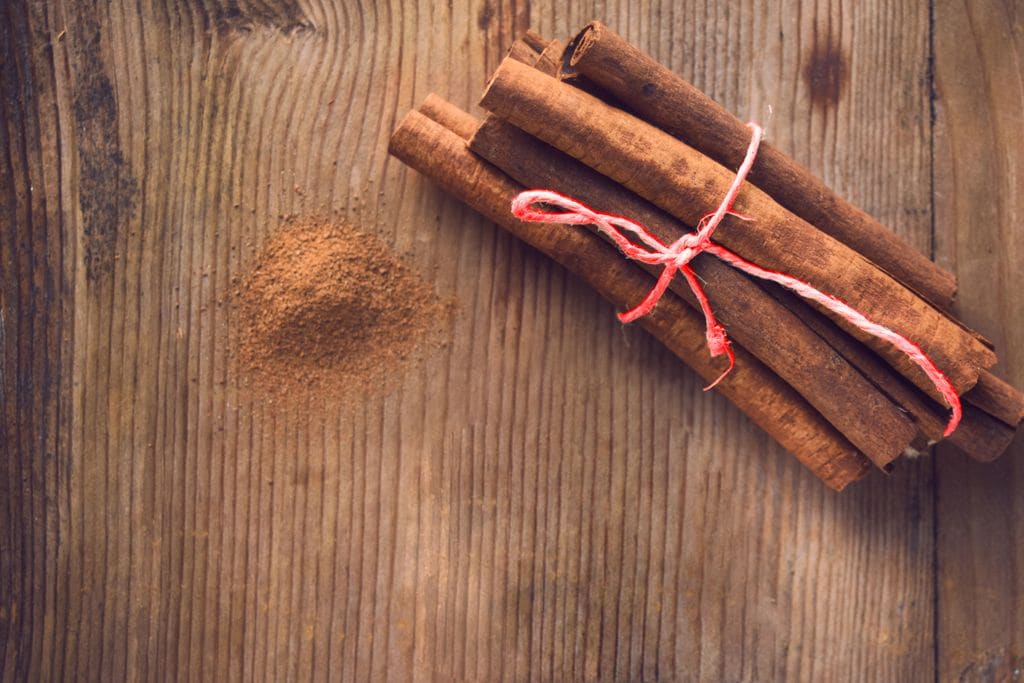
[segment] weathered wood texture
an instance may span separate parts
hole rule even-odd
[[[2,457],[0,464],[0,678],[8,680],[163,678],[227,679],[684,680],[922,680],[1021,655],[1021,554],[1020,447],[993,470],[943,453],[937,500],[932,459],[903,463],[892,478],[877,476],[839,496],[830,493],[647,337],[618,325],[609,309],[562,272],[387,158],[386,138],[397,117],[433,90],[470,107],[514,35],[532,26],[545,36],[566,36],[597,16],[738,113],[766,120],[771,138],[845,195],[927,251],[936,242],[964,278],[964,316],[999,341],[1008,375],[1023,380],[1019,301],[1019,204],[1020,16],[1010,3],[987,10],[938,3],[934,31],[940,139],[932,146],[930,7],[918,2],[637,3],[415,2],[112,2],[5,2],[1,14],[0,294]],[[458,305],[449,346],[409,373],[395,393],[325,414],[316,405],[283,413],[241,389],[228,352],[233,320],[223,294],[283,215],[333,213],[386,238]],[[1000,202],[983,203],[979,190],[999,186]]]
[[[1020,132],[1024,127],[1024,4],[1008,0],[979,3],[941,0],[935,4],[935,217],[938,257],[956,270],[960,279],[959,312],[968,323],[984,330],[1000,350],[1002,374],[1018,386],[1024,385],[1024,254],[1024,147]],[[940,450],[936,475],[938,564],[938,672],[942,680],[1018,680],[1024,677],[1024,440],[1019,435],[1014,445],[1000,460],[987,467],[975,467],[965,459]]]

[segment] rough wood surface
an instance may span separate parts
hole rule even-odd
[[[617,323],[608,307],[549,262],[458,205],[386,155],[386,139],[398,116],[435,91],[468,108],[515,36],[532,25],[543,36],[567,36],[597,16],[741,116],[767,120],[771,139],[843,194],[925,250],[935,242],[962,278],[964,316],[999,342],[1007,375],[1021,381],[1019,262],[1020,225],[1012,126],[1021,101],[991,83],[1019,83],[1020,19],[1011,3],[936,5],[934,43],[941,138],[932,144],[930,7],[919,2],[655,3],[397,2],[112,2],[93,4],[13,1],[0,9],[0,221],[0,388],[0,678],[7,680],[139,679],[552,680],[918,680],[993,670],[1021,653],[1021,560],[1020,448],[991,469],[942,454],[936,502],[932,459],[919,459],[835,496],[650,339]],[[220,299],[283,214],[334,212],[392,243],[446,295],[459,299],[449,347],[403,378],[399,391],[330,414],[286,415],[241,391],[227,353],[233,318]],[[976,197],[995,183],[1005,183],[996,213]]]
[[[1018,387],[1024,385],[1024,288],[1024,229],[1024,150],[1019,133],[1024,125],[1024,5],[1007,0],[980,3],[940,0],[935,5],[935,220],[938,255],[960,278],[959,313],[971,325],[982,328],[999,349],[1001,374]],[[937,470],[938,614],[937,666],[940,680],[1013,681],[1024,676],[1024,448],[1024,440],[1018,435],[1014,445],[996,462],[982,467],[939,449]]]

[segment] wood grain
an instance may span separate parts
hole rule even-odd
[[[1024,124],[1024,8],[1013,2],[972,3],[941,0],[935,4],[935,89],[936,93],[935,208],[939,256],[955,269],[961,282],[958,309],[969,324],[982,327],[1000,351],[1002,375],[1018,387],[1024,383],[1024,338],[1021,334],[1024,304],[1017,292],[1024,290],[1024,273],[1021,268],[1024,209],[1024,153],[1018,132]],[[1024,517],[1021,493],[1024,488],[1024,442],[1019,436],[1002,458],[988,467],[975,467],[954,452],[938,453],[937,512],[939,622],[937,649],[940,680],[988,681],[1015,680],[1024,670]]]
[[[979,277],[966,317],[996,339],[1013,378],[1020,381],[1019,305],[1007,295],[981,305],[982,282],[1020,283],[1009,246],[987,253],[996,236],[1020,236],[1012,213],[968,222],[978,204],[932,202],[932,141],[929,7],[917,2],[655,3],[397,2],[114,1],[93,5],[6,2],[1,10],[0,335],[3,428],[0,521],[0,679],[459,680],[919,680],[947,674],[982,652],[1020,653],[1020,622],[1008,600],[1020,594],[1020,507],[1009,479],[1021,480],[1012,454],[993,470],[945,459],[939,478],[941,577],[936,593],[933,462],[922,458],[835,497],[641,333],[617,324],[611,310],[552,265],[451,201],[386,156],[386,139],[398,116],[433,91],[469,108],[514,35],[532,26],[545,36],[567,36],[597,16],[740,115],[767,120],[771,139],[844,195],[918,245],[954,257],[963,282]],[[459,300],[448,348],[423,361],[389,395],[330,410],[308,405],[285,411],[246,392],[230,362],[233,315],[223,295],[285,215],[336,215],[386,239],[444,295]],[[936,58],[940,116],[962,184],[978,105],[954,94],[948,63]],[[1006,46],[1019,44],[1019,17],[991,24],[999,39],[976,49],[936,21],[935,47],[989,75],[1007,67]],[[984,140],[1001,154],[995,176],[1011,184],[1010,136]],[[992,94],[996,135],[1008,135],[1015,104]],[[998,613],[968,641],[958,639],[985,609]],[[960,202],[974,201],[960,184],[943,186]],[[840,58],[843,70],[820,63],[821,54]]]

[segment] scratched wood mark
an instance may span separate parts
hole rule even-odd
[[[458,205],[385,153],[396,119],[433,91],[473,111],[486,78],[514,37],[531,27],[547,37],[566,37],[598,17],[739,114],[766,122],[770,138],[859,205],[961,274],[962,316],[996,340],[1008,379],[1024,384],[1020,256],[1022,63],[1022,10],[1011,2],[742,2],[561,3],[520,0],[396,1],[118,0],[92,5],[15,0],[0,10],[0,222],[0,425],[0,679],[7,680],[829,680],[993,679],[1024,657],[1024,620],[1011,606],[1024,598],[1024,454],[1019,444],[992,468],[940,451],[835,496],[643,333],[619,324],[607,306],[552,264]],[[230,352],[235,320],[225,295],[270,234],[290,215],[336,216],[384,239],[456,306],[446,346],[412,368],[392,393],[328,410],[313,404],[280,411],[241,385]],[[998,202],[979,199],[998,184]]]

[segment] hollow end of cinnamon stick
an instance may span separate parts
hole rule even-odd
[[[597,34],[606,29],[605,25],[598,20],[593,20],[585,26],[571,39],[566,48],[563,59],[563,63],[568,71],[574,70],[575,65],[578,63],[582,56],[589,48],[597,38]]]
[[[487,104],[493,96],[493,91],[500,87],[500,83],[506,76],[507,69],[503,67],[511,61],[506,57],[499,65],[489,77],[486,82],[478,103],[482,107],[489,110]]]
[[[561,61],[565,46],[561,41],[557,40],[546,41],[539,35],[531,31],[529,38],[525,35],[515,40],[506,54],[506,58],[531,66],[546,74],[557,77],[560,71]]]

